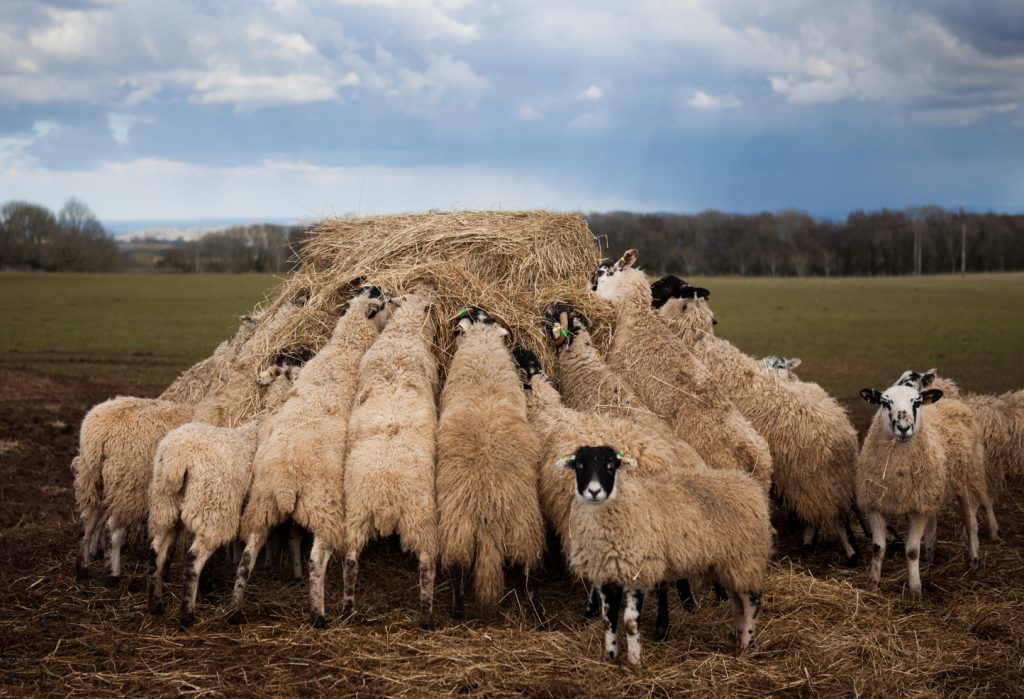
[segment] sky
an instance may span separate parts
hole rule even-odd
[[[711,208],[741,212],[794,208],[837,219],[853,210],[932,205],[1024,212],[1024,2],[1017,0],[858,1],[762,0],[518,0],[514,3],[465,0],[4,0],[0,5],[0,200],[27,199],[56,209],[71,195],[85,200],[102,220],[294,219],[435,209],[530,208],[693,212]]]

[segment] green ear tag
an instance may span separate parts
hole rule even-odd
[[[468,316],[468,308],[462,308],[459,313],[457,317],[460,318]]]
[[[559,332],[561,336],[568,337],[569,335],[568,331],[564,329],[560,328]]]
[[[617,457],[621,459],[623,455],[623,452],[620,450],[615,453],[617,453]]]

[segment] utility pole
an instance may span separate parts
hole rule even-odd
[[[961,206],[959,213],[961,221],[961,276],[965,278],[966,270],[966,220],[963,208]]]

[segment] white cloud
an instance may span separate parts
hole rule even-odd
[[[577,96],[583,99],[600,100],[603,96],[603,92],[599,86],[592,84]]]
[[[517,118],[523,121],[540,121],[545,119],[546,115],[538,109],[529,105],[523,105],[518,108],[516,114]]]
[[[736,108],[741,106],[741,102],[738,98],[731,94],[727,94],[716,97],[708,94],[702,90],[696,90],[688,101],[688,104],[698,109],[707,110],[715,110],[723,108]]]
[[[0,167],[5,168],[20,165],[30,165],[33,161],[25,155],[25,151],[36,143],[44,139],[50,134],[59,129],[59,125],[54,121],[40,120],[33,123],[30,133],[21,133],[5,136],[0,136]]]
[[[135,125],[146,123],[151,123],[155,120],[152,117],[123,112],[112,112],[107,114],[107,122],[112,136],[117,143],[121,145],[127,145],[130,139],[130,132]]]

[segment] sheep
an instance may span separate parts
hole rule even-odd
[[[762,483],[771,478],[772,459],[766,442],[732,404],[723,391],[718,388],[706,366],[657,317],[652,307],[651,290],[643,273],[632,266],[638,255],[637,250],[629,250],[615,264],[599,266],[592,280],[592,289],[601,297],[612,303],[616,317],[616,329],[607,358],[608,364],[625,379],[648,408],[665,419],[677,435],[689,443],[714,469],[733,469],[754,474]]]
[[[356,374],[360,361],[390,318],[390,298],[376,286],[365,286],[344,306],[329,340],[305,366],[284,405],[264,422],[254,461],[251,492],[243,512],[239,534],[246,543],[238,566],[228,622],[237,624],[245,620],[242,611],[246,586],[257,557],[271,529],[289,518],[314,535],[309,564],[310,594],[310,621],[316,629],[327,625],[324,610],[324,575],[333,551],[344,551],[343,465],[346,448],[347,424],[356,390]]]
[[[431,351],[435,332],[429,304],[421,295],[407,294],[399,303],[386,329],[363,357],[358,368],[357,393],[348,424],[348,449],[344,469],[345,550],[343,615],[353,613],[359,554],[371,538],[398,533],[403,549],[417,555],[419,563],[421,624],[427,628],[431,623],[435,566],[438,550],[435,492],[435,434],[437,423],[438,368]]]
[[[578,411],[563,404],[561,396],[541,370],[532,352],[519,349],[515,354],[526,395],[529,420],[543,447],[543,463],[548,464],[563,455],[572,452],[579,443],[597,443],[603,440],[611,441],[637,458],[639,466],[636,472],[637,477],[686,471],[703,471],[708,467],[696,452],[678,450],[678,440],[658,430],[626,418]],[[564,556],[569,559],[571,542],[568,522],[573,498],[569,487],[570,475],[561,470],[541,468],[538,484],[543,515],[561,542]],[[657,586],[658,606],[656,638],[665,638],[668,626],[667,587]],[[681,601],[689,608],[693,608],[693,596],[687,579],[675,581]],[[594,587],[586,615],[590,617],[597,614],[600,603],[598,592]]]
[[[958,399],[972,411],[975,419],[973,424],[981,441],[984,455],[984,480],[987,485],[1004,483],[1005,474],[1004,466],[1007,450],[1012,454],[1013,449],[1006,450],[1007,434],[1012,432],[1012,412],[1008,411],[1004,399],[996,396],[973,396],[963,395],[958,385],[951,378],[938,376],[936,368],[922,373],[907,369],[893,385],[910,387],[920,391],[926,388],[936,388],[942,391],[945,399],[936,410],[949,406],[951,397]],[[994,512],[992,499],[987,487],[976,496],[985,510],[989,538],[994,541],[999,539],[997,519]]]
[[[436,490],[441,567],[453,572],[454,618],[464,618],[464,590],[466,570],[472,568],[474,596],[484,616],[491,618],[504,591],[503,562],[522,567],[535,613],[543,623],[543,613],[529,575],[541,562],[544,546],[544,531],[537,490],[537,473],[542,449],[528,422],[525,397],[510,352],[505,346],[507,331],[482,309],[472,308],[459,313],[457,346],[442,391],[437,436]]]
[[[859,566],[860,556],[853,544],[849,521],[855,510],[853,474],[858,452],[857,433],[843,407],[818,386],[795,380],[784,380],[773,370],[712,333],[713,315],[706,301],[710,293],[705,289],[689,286],[672,276],[655,283],[655,303],[662,303],[657,313],[708,367],[717,383],[743,415],[767,441],[772,455],[774,493],[784,508],[796,514],[805,526],[803,541],[805,548],[810,548],[819,533],[837,538],[844,549],[847,566]]]
[[[605,630],[605,657],[611,661],[617,654],[616,634],[619,608],[624,594],[628,664],[640,663],[639,617],[645,594],[661,582],[709,572],[725,587],[732,602],[739,650],[743,652],[754,646],[756,621],[760,611],[764,577],[772,551],[773,532],[767,501],[759,486],[743,473],[711,469],[698,472],[651,474],[638,479],[627,472],[637,468],[640,461],[613,443],[581,444],[574,452],[557,460],[552,466],[574,473],[573,498],[569,519],[570,569],[599,586]]]
[[[161,438],[172,429],[192,420],[197,409],[195,405],[167,400],[118,396],[94,406],[83,419],[80,431],[79,453],[72,461],[76,505],[80,515],[81,537],[76,556],[76,577],[83,578],[98,546],[102,525],[106,524],[109,538],[106,585],[116,585],[120,579],[122,546],[129,528],[144,523],[147,510],[147,496],[154,452]],[[245,315],[233,339],[220,345],[203,371],[220,376],[231,373],[231,364],[251,339],[258,321]]]
[[[886,518],[908,517],[908,527],[905,546],[910,594],[917,599],[922,596],[919,563],[921,542],[924,538],[924,557],[929,561],[933,555],[938,511],[949,496],[956,495],[961,504],[967,537],[967,563],[974,570],[979,566],[976,509],[987,493],[984,472],[984,456],[973,414],[967,406],[955,399],[945,399],[932,408],[923,408],[943,399],[943,391],[936,389],[918,390],[911,386],[895,385],[882,392],[867,387],[860,392],[865,401],[880,406],[873,419],[857,462],[856,481],[857,499],[869,522],[874,543],[869,578],[870,589],[878,589],[886,544]]]
[[[243,501],[249,487],[260,425],[266,414],[274,411],[285,399],[293,377],[297,376],[297,367],[278,362],[260,376],[261,381],[272,375],[264,400],[266,413],[235,429],[191,422],[174,429],[161,440],[156,450],[150,487],[148,524],[151,544],[151,569],[149,581],[149,611],[157,615],[163,611],[162,586],[164,572],[179,526],[194,536],[186,558],[180,620],[181,627],[188,627],[194,622],[197,582],[210,555],[237,537]]]

